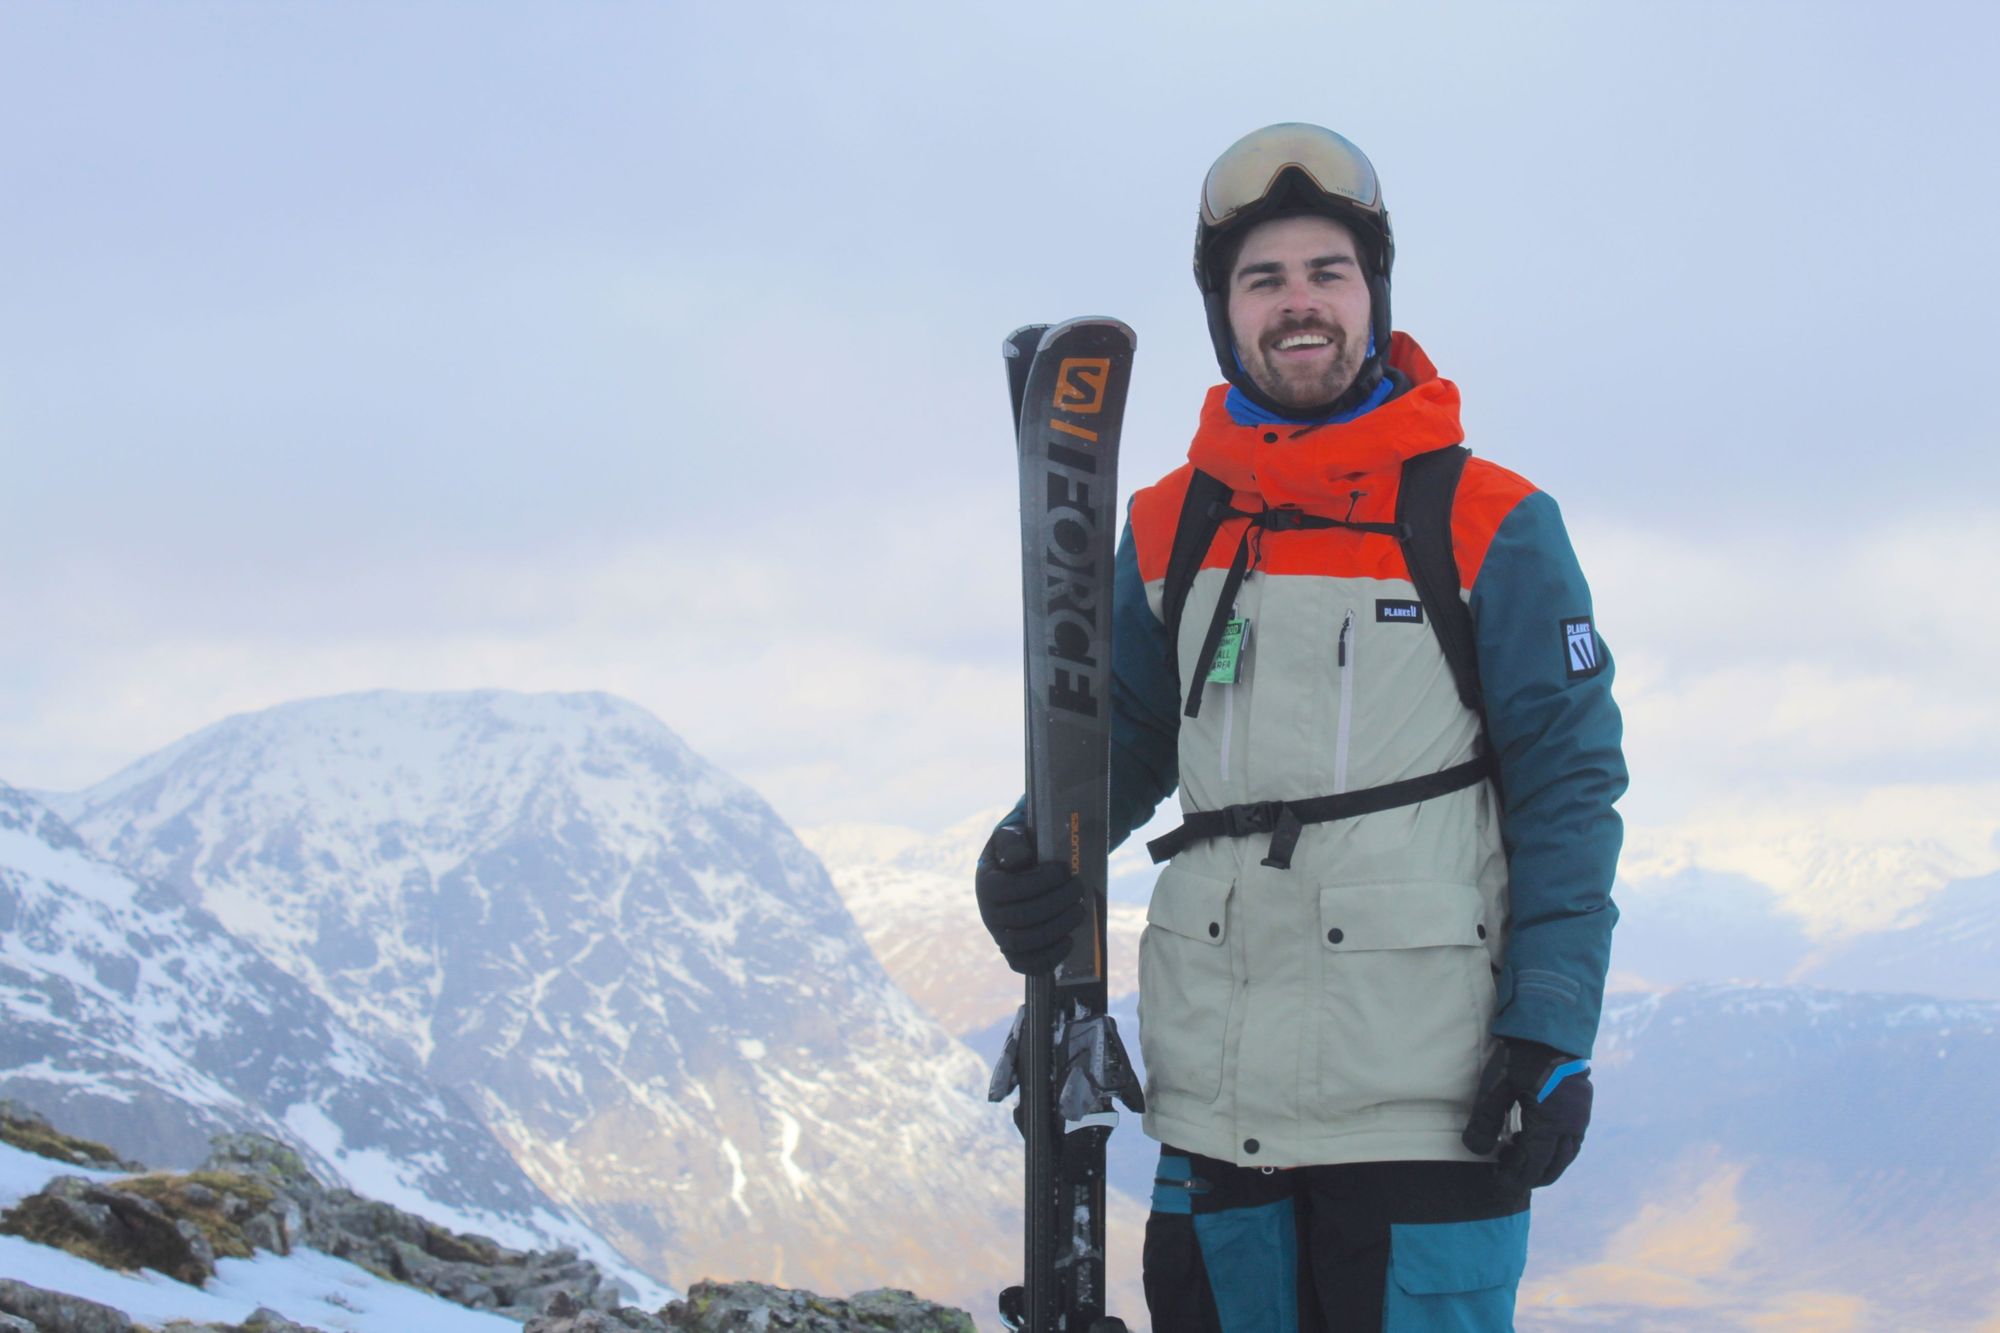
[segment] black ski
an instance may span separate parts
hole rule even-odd
[[[1022,532],[1028,819],[1036,833],[1038,860],[1066,862],[1082,882],[1091,911],[1053,975],[1033,977],[988,1091],[993,1101],[1021,1088],[1017,1117],[1027,1148],[1024,1283],[1001,1293],[1000,1312],[1006,1325],[1033,1333],[1110,1333],[1124,1326],[1104,1312],[1105,1142],[1117,1120],[1113,1097],[1140,1111],[1144,1102],[1106,1004],[1106,889],[1112,586],[1117,517],[1116,455],[1135,341],[1130,329],[1115,320],[1085,319],[1017,330],[1005,344],[1018,443]]]

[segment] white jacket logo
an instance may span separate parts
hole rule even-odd
[[[1567,648],[1568,676],[1573,679],[1593,674],[1600,668],[1600,658],[1592,621],[1588,616],[1562,621]]]

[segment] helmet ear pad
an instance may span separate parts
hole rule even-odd
[[[1322,419],[1344,412],[1366,400],[1387,372],[1392,327],[1389,278],[1376,261],[1372,239],[1346,218],[1315,210],[1315,215],[1328,216],[1354,229],[1363,257],[1371,303],[1370,324],[1372,347],[1352,383],[1338,398],[1327,404],[1304,407],[1277,403],[1256,384],[1239,360],[1229,319],[1229,270],[1252,221],[1215,248],[1222,272],[1211,271],[1212,280],[1203,295],[1206,318],[1218,365],[1227,381],[1258,406],[1282,418],[1303,421]]]

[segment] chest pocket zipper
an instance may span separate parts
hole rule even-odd
[[[1339,701],[1334,762],[1333,793],[1337,795],[1347,791],[1353,703],[1356,645],[1356,614],[1349,609],[1342,624],[1338,639],[1337,662],[1339,673]]]

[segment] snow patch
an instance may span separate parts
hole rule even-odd
[[[96,1181],[122,1178],[129,1173],[82,1168],[34,1154],[0,1142],[0,1211],[9,1208],[23,1199],[38,1192],[51,1180],[59,1176],[74,1176]]]
[[[801,1139],[801,1128],[797,1119],[779,1109],[776,1113],[781,1123],[781,1148],[779,1158],[779,1165],[796,1196],[804,1199],[811,1176],[796,1164],[793,1155]]]
[[[740,1153],[731,1140],[724,1138],[720,1146],[730,1166],[732,1175],[729,1197],[731,1203],[748,1219],[753,1217],[744,1197],[744,1192],[748,1182]]]
[[[495,1314],[471,1310],[416,1289],[381,1279],[349,1262],[302,1247],[286,1257],[264,1252],[252,1259],[224,1259],[218,1262],[216,1276],[203,1288],[192,1287],[146,1269],[129,1274],[106,1269],[68,1253],[10,1236],[0,1236],[0,1272],[31,1286],[88,1299],[120,1310],[142,1324],[161,1326],[175,1320],[239,1324],[261,1305],[278,1311],[293,1321],[340,1333],[519,1333],[520,1324]]]

